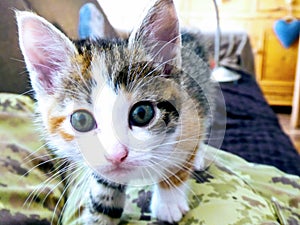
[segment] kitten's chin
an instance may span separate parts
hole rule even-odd
[[[119,175],[123,174],[127,174],[131,172],[132,172],[133,168],[132,170],[131,168],[118,165],[117,166],[113,165],[111,166],[107,166],[101,170],[105,174],[111,175],[115,174]]]
[[[135,168],[126,166],[121,165],[105,165],[107,166],[102,166],[97,168],[93,168],[95,169],[97,174],[106,179],[117,183],[124,183],[122,184],[129,183],[127,182],[136,176]]]
[[[161,171],[157,168],[152,166],[142,165],[139,163],[133,163],[129,164],[125,163],[120,165],[109,164],[96,167],[93,168],[97,175],[111,182],[120,184],[124,185],[128,185],[128,184],[140,186],[151,185],[160,181],[168,176],[167,172]]]

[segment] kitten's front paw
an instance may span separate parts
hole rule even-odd
[[[170,223],[172,223],[180,221],[184,214],[189,211],[189,208],[186,202],[182,203],[184,204],[172,203],[161,203],[158,205],[157,205],[155,211],[154,209],[154,214],[155,214],[158,220],[166,221]]]
[[[159,220],[165,221],[171,223],[172,223],[180,221],[184,214],[188,212],[189,211],[189,207],[186,199],[182,192],[180,193],[174,193],[173,191],[167,190],[160,190],[158,194],[157,191],[153,194],[151,207],[152,213]]]
[[[203,149],[205,149],[205,147],[203,143],[200,143],[198,151],[196,152],[196,156],[194,162],[194,169],[195,171],[199,171],[204,170],[205,166],[205,160],[203,152]]]

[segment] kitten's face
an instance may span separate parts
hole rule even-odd
[[[200,139],[203,121],[200,121],[197,102],[189,97],[184,89],[180,84],[181,71],[173,69],[171,76],[165,73],[163,64],[151,62],[142,52],[137,55],[136,59],[132,59],[132,50],[126,46],[120,45],[105,50],[99,55],[97,50],[92,55],[89,69],[84,77],[89,77],[86,82],[80,81],[71,76],[62,82],[68,83],[63,92],[57,90],[50,100],[40,102],[40,110],[44,116],[44,121],[50,134],[50,144],[57,148],[56,154],[78,162],[85,163],[90,166],[103,176],[113,181],[124,182],[131,178],[149,178],[156,180],[160,178],[161,174],[168,176],[164,168],[169,168],[173,172],[179,169],[182,164],[194,155]],[[110,60],[111,55],[115,55],[121,52],[123,56],[118,62]],[[83,64],[76,62],[77,66],[83,68]],[[53,104],[48,103],[53,100]]]
[[[192,85],[192,80],[183,70],[181,64],[180,41],[178,23],[174,8],[167,1],[164,6],[153,6],[162,8],[150,11],[136,31],[132,33],[128,44],[124,42],[104,41],[93,42],[89,41],[82,41],[75,46],[71,41],[43,19],[30,13],[21,13],[17,15],[20,34],[20,44],[30,75],[32,85],[35,90],[38,103],[38,108],[45,131],[46,138],[58,157],[66,158],[75,163],[88,166],[104,177],[116,182],[126,182],[132,178],[148,178],[153,181],[165,178],[184,167],[190,170],[200,140],[204,132],[204,118],[207,110],[206,101],[200,103],[199,99],[203,98],[202,90]],[[200,70],[203,76],[207,76],[207,70]],[[173,10],[166,11],[160,10],[168,6]]]

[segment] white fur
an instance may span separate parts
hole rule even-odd
[[[127,135],[128,129],[127,115],[123,112],[128,112],[128,100],[122,95],[117,95],[108,85],[104,85],[99,91],[94,103],[94,115],[98,125],[98,138],[107,154],[112,154],[114,149],[113,146],[119,143],[126,145],[128,145]]]
[[[167,221],[170,223],[178,222],[187,211],[189,211],[189,208],[186,195],[187,184],[182,184],[181,186],[170,188],[172,189],[164,189],[158,186],[155,186],[155,189],[152,197],[151,210],[155,217],[160,220]]]
[[[205,166],[204,150],[205,146],[203,142],[201,141],[199,145],[199,147],[196,153],[196,155],[194,163],[194,169],[197,171],[203,170]]]

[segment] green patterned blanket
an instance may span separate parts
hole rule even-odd
[[[270,225],[275,224],[300,224],[300,178],[282,172],[273,167],[249,163],[234,155],[206,146],[207,156],[212,155],[214,159],[209,165],[205,171],[196,171],[189,182],[191,188],[189,198],[190,211],[183,218],[179,225],[194,225],[205,224],[209,225],[260,224]],[[55,172],[55,162],[47,152],[36,131],[32,121],[34,102],[28,97],[9,94],[0,94],[0,225],[19,225],[78,224],[82,224],[77,215],[77,209],[83,207],[67,207],[64,211],[64,206],[67,201],[67,194],[64,190],[65,184],[58,173],[55,180],[51,178]],[[127,202],[121,224],[135,225],[134,224],[146,225],[163,224],[151,216],[149,205],[151,197],[151,187],[129,187],[127,195]]]

